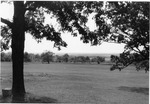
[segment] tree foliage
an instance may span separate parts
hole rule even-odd
[[[116,69],[119,69],[120,71],[128,66],[132,64],[135,65],[137,71],[141,70],[145,70],[145,72],[149,71],[149,60],[145,59],[143,59],[143,58],[140,54],[134,53],[130,54],[132,53],[127,52],[125,53],[120,54],[120,56],[116,56],[112,55],[111,57],[111,61],[116,63],[109,69],[112,71]]]
[[[7,26],[1,26],[0,30],[1,28],[0,32],[1,30],[1,35],[2,39],[0,40],[1,44],[1,51],[9,49],[10,44],[9,44],[11,40],[11,36],[12,34],[10,28]]]
[[[66,31],[71,32],[73,36],[76,36],[78,33],[81,34],[81,41],[82,39],[84,43],[89,43],[90,41],[92,45],[95,45],[99,43],[101,39],[97,39],[97,35],[100,35],[97,33],[93,33],[95,32],[90,31],[86,24],[87,23],[89,14],[92,13],[96,12],[104,5],[102,4],[104,3],[95,1],[93,2],[86,2],[76,1],[78,2],[72,1],[48,1],[26,1],[25,5],[24,3],[25,11],[25,27],[24,31],[27,32],[28,32],[33,35],[38,42],[40,42],[42,38],[46,38],[47,40],[54,41],[54,47],[57,47],[59,50],[61,45],[62,46],[66,47],[67,45],[67,43],[61,39],[61,31]],[[51,24],[44,23],[45,19],[45,14],[47,14],[51,15],[51,18],[56,18],[59,25],[59,29],[57,29]],[[105,32],[101,32],[101,34],[105,35],[106,34]],[[12,26],[12,25],[8,25],[10,29]],[[2,19],[2,23],[4,20],[5,19]],[[100,27],[103,28],[103,27],[104,26]]]
[[[109,41],[117,42],[118,43],[122,43],[126,44],[124,52],[119,55],[121,56],[115,56],[111,59],[114,60],[116,62],[115,65],[112,66],[111,70],[117,69],[121,69],[120,70],[128,66],[128,65],[136,63],[135,65],[136,65],[137,70],[144,68],[147,72],[149,69],[148,65],[149,55],[149,3],[147,2],[109,2],[108,8],[110,8],[106,11],[107,17],[107,18],[111,19],[113,30],[113,32],[111,36]],[[140,64],[138,63],[143,63],[147,65]]]
[[[62,40],[61,37],[61,32],[59,31],[68,31],[72,33],[72,35],[76,36],[76,34],[77,30],[79,34],[83,34],[81,36],[81,41],[82,39],[84,43],[89,43],[90,41],[92,45],[102,44],[100,43],[103,41],[122,43],[126,44],[125,50],[128,51],[134,51],[140,53],[143,57],[147,57],[147,53],[149,53],[149,44],[148,46],[149,40],[149,3],[147,2],[107,2],[106,4],[106,8],[102,10],[103,4],[103,2],[94,1],[86,2],[76,1],[78,2],[69,1],[71,2],[62,1],[64,2],[56,1],[27,1],[24,5],[26,9],[25,14],[25,31],[31,33],[35,38],[36,39],[40,41],[42,38],[46,37],[47,40],[55,41],[54,45],[60,49],[60,46],[67,46],[67,43]],[[92,18],[94,19],[97,26],[97,28],[94,32],[90,31],[88,27],[86,26],[87,18],[91,13],[95,13],[94,17]],[[49,24],[44,24],[45,18],[45,13],[50,14],[52,19],[53,18],[57,18],[57,22],[61,25],[59,29],[55,29],[53,25]],[[6,31],[10,34],[7,30],[8,27],[2,27],[2,31],[3,29],[6,34]],[[143,47],[142,51],[138,48]],[[109,19],[110,23],[107,22]]]

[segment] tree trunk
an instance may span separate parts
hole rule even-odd
[[[25,14],[24,3],[23,1],[14,1],[14,15],[13,20],[12,37],[12,65],[13,75],[12,92],[13,97],[14,99],[17,95],[18,97],[22,95],[24,96],[25,92],[24,81],[23,67],[24,68],[23,64],[24,54],[24,42],[25,38],[24,25],[25,21],[24,14]]]

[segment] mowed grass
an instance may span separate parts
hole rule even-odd
[[[142,71],[137,72],[133,66],[131,66],[121,71],[121,72],[117,70],[113,71],[109,70],[110,66],[102,64],[98,65],[88,64],[69,64],[53,63],[49,64],[35,63],[25,63],[24,69],[25,83],[26,92],[30,93],[37,96],[44,98],[49,98],[54,100],[55,102],[60,103],[83,103],[106,104],[148,104],[149,99],[149,92],[148,94],[149,86],[149,74]],[[1,82],[2,88],[9,87],[13,86],[11,84],[12,80],[11,73],[11,63],[1,63]]]

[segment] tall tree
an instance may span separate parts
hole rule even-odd
[[[62,46],[66,47],[68,45],[61,39],[61,35],[60,31],[67,31],[73,33],[71,34],[75,36],[77,35],[73,32],[75,31],[81,34],[81,39],[82,39],[84,43],[88,43],[90,41],[94,41],[92,40],[96,37],[90,39],[87,37],[90,32],[86,25],[88,13],[92,10],[93,10],[95,5],[100,5],[98,6],[102,7],[102,3],[100,1],[99,3],[95,2],[74,2],[44,1],[25,1],[27,2],[21,1],[13,1],[14,9],[13,21],[12,22],[3,18],[1,18],[1,22],[7,25],[7,27],[9,31],[6,31],[4,36],[10,32],[11,41],[12,55],[13,77],[12,90],[13,98],[17,97],[15,96],[20,96],[25,94],[24,78],[23,71],[24,65],[23,67],[24,57],[24,50],[25,32],[29,33],[39,41],[43,38],[45,37],[47,40],[54,41],[54,47],[57,47],[59,50],[61,45]],[[59,23],[61,28],[58,30],[55,29],[53,25],[48,24],[44,24],[45,17],[44,13],[51,14],[55,18],[56,18],[58,23]],[[4,46],[6,42],[2,42],[5,49],[6,48],[8,47]]]

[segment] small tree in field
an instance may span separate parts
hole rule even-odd
[[[68,54],[64,54],[62,57],[62,58],[64,62],[68,62],[69,60],[69,55]]]
[[[97,56],[96,59],[97,59],[97,63],[100,64],[100,63],[105,61],[105,58],[103,57]]]
[[[90,59],[87,55],[85,58],[86,63],[87,61],[89,64],[91,60]]]
[[[5,61],[5,56],[6,56],[4,52],[1,52],[1,60],[2,62]]]
[[[24,55],[24,62],[31,62],[32,61],[30,56],[28,52],[25,52]]]
[[[55,56],[56,58],[56,62],[60,62],[59,63],[63,61],[63,60],[62,56],[55,55],[57,56]]]
[[[45,52],[44,52],[41,54],[42,62],[47,62],[48,64],[53,61],[53,57],[54,53],[49,51]]]
[[[0,53],[1,55],[1,61],[4,62],[8,62],[12,61],[11,57],[11,53],[10,52],[6,53],[2,52]]]

